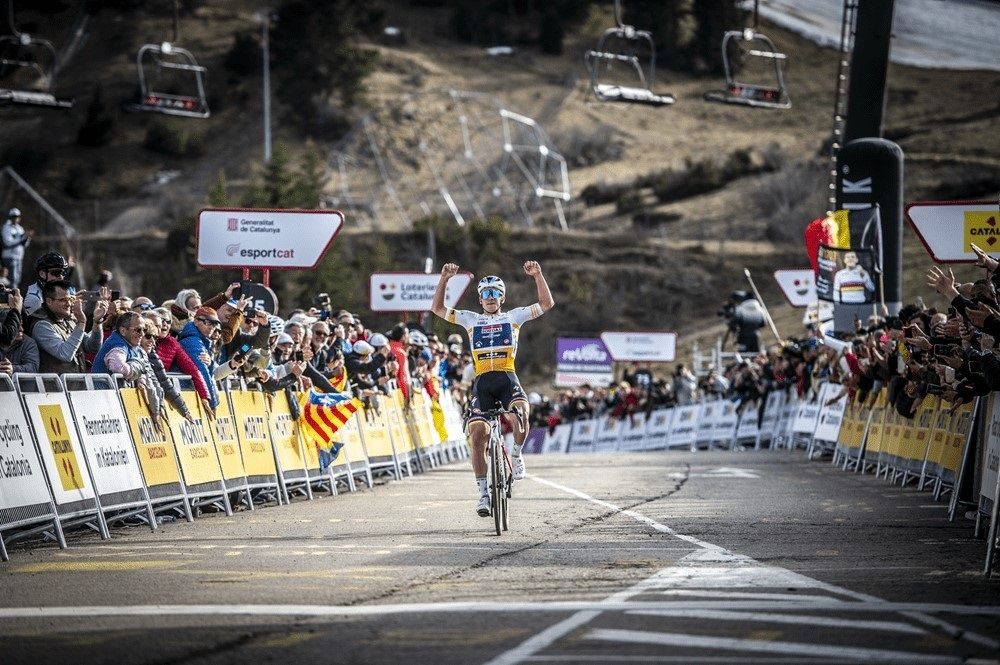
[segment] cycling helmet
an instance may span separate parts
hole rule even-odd
[[[491,288],[495,288],[499,290],[502,296],[505,295],[505,285],[502,279],[494,275],[489,275],[480,280],[477,287],[477,292],[481,294],[484,289]]]
[[[411,330],[409,334],[409,343],[412,345],[423,348],[428,346],[428,340],[425,334],[419,331],[415,330]]]
[[[268,317],[270,336],[277,336],[284,332],[284,328],[285,322],[280,317],[273,315],[269,315]]]
[[[36,259],[35,266],[36,273],[43,270],[51,270],[60,269],[65,270],[69,267],[65,258],[60,254],[56,252],[47,252]]]

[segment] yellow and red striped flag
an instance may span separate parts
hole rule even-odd
[[[311,390],[303,399],[300,418],[300,427],[306,439],[312,442],[321,453],[325,453],[335,459],[342,445],[333,440],[335,434],[352,416],[361,406],[361,402],[349,393],[322,393]]]

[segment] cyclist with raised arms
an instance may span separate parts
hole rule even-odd
[[[487,479],[486,447],[489,437],[489,424],[483,413],[499,406],[517,413],[514,423],[513,479],[524,479],[525,466],[521,453],[527,430],[529,406],[526,396],[517,378],[514,365],[520,328],[525,322],[539,317],[554,306],[554,302],[538,261],[526,261],[523,265],[524,273],[534,278],[539,301],[528,307],[515,308],[507,312],[501,311],[505,300],[505,284],[499,277],[491,275],[481,279],[477,287],[482,313],[444,307],[444,297],[447,281],[459,271],[458,265],[449,262],[443,266],[432,304],[432,312],[450,323],[464,327],[468,333],[476,378],[472,388],[467,419],[467,430],[473,446],[472,462],[480,497],[476,512],[483,517],[490,517],[490,500]]]

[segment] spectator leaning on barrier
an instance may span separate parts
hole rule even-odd
[[[0,252],[0,260],[3,266],[7,268],[9,272],[8,277],[13,287],[19,287],[21,278],[25,248],[31,243],[32,231],[26,231],[20,223],[21,211],[16,207],[10,209],[2,229],[2,252]]]
[[[222,325],[215,310],[209,307],[199,307],[194,314],[193,320],[187,323],[178,336],[178,341],[183,349],[196,366],[208,389],[210,413],[214,414],[214,410],[218,404],[218,396],[213,379],[212,373],[214,366],[212,344],[211,340],[213,332],[220,330]]]
[[[83,356],[84,352],[98,352],[103,342],[103,332],[101,323],[108,309],[108,301],[101,299],[95,303],[94,320],[88,320],[85,314],[83,301],[75,297],[75,290],[69,282],[63,281],[46,282],[42,292],[43,304],[29,318],[30,335],[38,345],[40,358],[39,371],[45,373],[87,373],[87,367]]]
[[[139,313],[129,311],[119,315],[114,322],[114,330],[96,354],[91,371],[96,374],[120,374],[127,381],[136,383],[145,387],[145,374],[136,363],[145,355],[140,347],[143,331],[143,320]]]
[[[143,356],[136,364],[146,377],[147,401],[154,420],[166,421],[167,417],[164,401],[169,402],[182,417],[190,422],[194,420],[193,415],[181,396],[175,384],[167,375],[163,365],[155,351],[156,342],[159,335],[159,317],[148,311],[141,320],[142,337],[140,343]]]
[[[165,308],[158,308],[152,311],[143,313],[145,317],[155,316],[158,329],[155,344],[155,352],[167,372],[175,371],[188,375],[192,380],[196,391],[204,405],[210,406],[210,395],[203,376],[197,366],[184,350],[175,337],[170,334],[171,330],[172,318],[171,312]]]

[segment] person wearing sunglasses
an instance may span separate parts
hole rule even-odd
[[[28,286],[24,296],[24,311],[26,316],[33,314],[43,305],[43,290],[46,283],[57,281],[68,280],[72,272],[72,265],[62,255],[56,252],[47,252],[36,259],[35,266],[36,281]]]
[[[192,320],[187,323],[178,335],[177,339],[181,346],[197,367],[204,380],[209,392],[209,405],[213,414],[219,400],[213,376],[215,364],[212,339],[214,334],[220,333],[222,326],[222,321],[218,318],[216,310],[210,307],[201,306],[195,312]]]
[[[91,318],[86,315],[83,299],[77,298],[74,286],[66,281],[57,280],[46,283],[43,290],[44,304],[26,318],[25,329],[35,341],[39,350],[39,371],[45,373],[86,373],[89,369],[83,354],[96,353],[100,349],[104,341],[101,323],[108,310],[108,300],[100,299],[95,302]]]
[[[443,265],[431,309],[438,316],[467,330],[476,377],[471,390],[466,426],[473,445],[472,462],[480,497],[476,512],[483,517],[490,517],[490,500],[487,479],[486,446],[489,436],[489,424],[483,413],[498,407],[514,411],[517,415],[513,422],[515,443],[511,460],[514,480],[524,479],[526,469],[521,453],[526,434],[530,405],[515,373],[515,362],[520,328],[526,322],[539,317],[554,306],[554,301],[538,261],[528,260],[523,265],[524,273],[535,280],[538,302],[506,312],[502,310],[506,294],[505,284],[501,278],[491,275],[480,280],[477,289],[482,313],[445,307],[444,298],[448,280],[458,272],[458,266],[452,262]]]
[[[140,346],[143,332],[143,320],[139,313],[128,311],[117,316],[114,325],[114,330],[104,342],[94,358],[91,372],[97,374],[120,374],[126,381],[144,384],[142,368],[135,365],[146,356]]]

